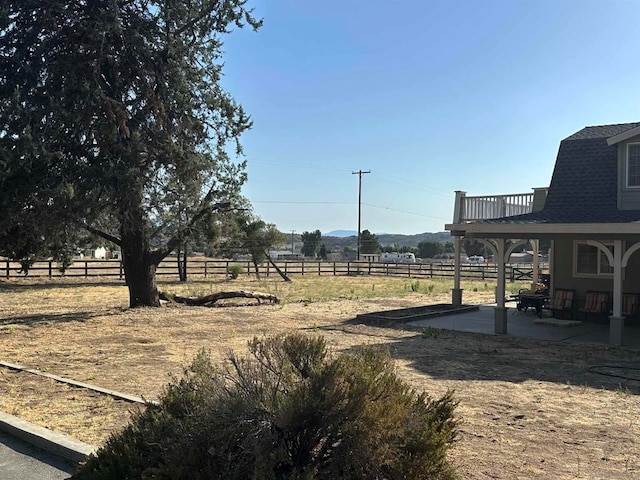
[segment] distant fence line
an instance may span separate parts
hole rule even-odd
[[[454,276],[454,264],[426,263],[403,264],[365,262],[290,261],[280,261],[275,264],[287,275],[319,275],[342,276],[370,275],[393,276],[416,278],[445,278]],[[124,270],[121,260],[76,260],[62,273],[55,261],[37,261],[29,268],[28,277],[46,277],[50,278],[73,277],[113,277],[124,278]],[[246,275],[255,275],[255,270],[251,261],[220,260],[194,260],[188,259],[188,278],[204,278],[229,277],[228,268],[233,265],[239,265]],[[497,266],[493,264],[461,264],[461,277],[466,279],[487,280],[497,280]],[[528,264],[508,264],[506,268],[506,279],[510,281],[532,281],[532,266]],[[0,270],[6,278],[24,278],[20,263],[2,260]],[[178,277],[177,260],[167,259],[160,263],[157,269],[157,277]],[[262,277],[278,276],[276,269],[267,262],[259,266],[259,272]]]

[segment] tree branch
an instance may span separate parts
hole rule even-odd
[[[121,247],[121,242],[122,243],[120,239],[112,235],[92,227],[87,224],[84,224],[83,227],[91,233],[96,235]]]
[[[221,193],[211,188],[207,194],[202,200],[200,209],[185,226],[178,230],[174,236],[166,242],[164,246],[152,252],[150,258],[152,264],[158,264],[187,238],[191,234],[193,229],[196,224],[205,214],[209,212],[212,208],[209,204],[216,193]],[[230,204],[229,202],[225,202],[221,203],[213,204],[213,209],[218,210],[225,208],[229,208]]]

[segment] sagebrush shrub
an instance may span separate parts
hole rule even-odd
[[[240,265],[236,264],[232,264],[227,267],[227,271],[231,279],[236,279],[244,272],[244,268]]]
[[[340,355],[331,355],[322,337],[295,334],[252,340],[249,344],[250,355],[245,357],[230,354],[226,366],[215,367],[206,353],[201,351],[181,378],[169,384],[158,406],[149,405],[121,432],[113,436],[72,478],[79,480],[142,479],[297,479],[452,479],[457,477],[445,454],[456,438],[457,428],[453,414],[457,403],[450,392],[436,400],[414,391],[398,378],[393,360],[384,348],[362,347]]]

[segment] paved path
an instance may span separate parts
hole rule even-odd
[[[0,479],[5,480],[63,480],[69,478],[74,469],[72,462],[48,453],[21,441],[3,432],[0,432]]]

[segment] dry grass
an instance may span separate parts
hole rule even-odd
[[[151,399],[158,396],[171,375],[179,374],[198,349],[206,348],[220,361],[228,349],[244,351],[248,338],[258,335],[298,330],[323,334],[334,350],[341,351],[363,343],[388,345],[403,377],[415,387],[436,396],[454,388],[460,403],[458,412],[463,421],[461,438],[453,453],[463,478],[483,479],[576,478],[640,478],[639,443],[640,381],[602,376],[588,371],[591,365],[622,363],[640,367],[640,353],[619,348],[572,345],[447,331],[423,336],[420,329],[373,327],[353,320],[360,313],[450,301],[449,282],[377,277],[302,277],[290,284],[272,279],[268,283],[245,279],[229,282],[198,282],[161,284],[169,292],[197,295],[222,290],[250,289],[280,295],[283,304],[255,306],[256,301],[244,301],[242,306],[213,309],[170,305],[160,309],[127,309],[127,289],[117,282],[88,283],[74,280],[64,284],[29,280],[0,282],[0,359]],[[0,369],[0,409],[97,445],[127,422],[132,405],[27,374]],[[465,283],[465,301],[490,302],[493,296],[493,283]]]

